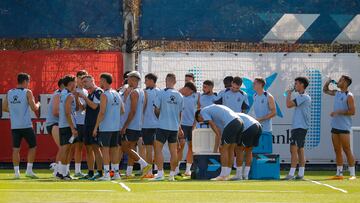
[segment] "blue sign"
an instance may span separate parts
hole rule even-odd
[[[356,25],[360,20],[360,15],[356,17],[360,12],[360,1],[338,0],[329,0],[325,1],[313,0],[300,1],[296,0],[221,0],[142,0],[140,27],[140,35],[142,39],[153,40],[204,40],[227,41],[256,42],[285,42],[295,43],[314,42],[318,43],[345,42],[350,42],[357,43],[360,39],[353,29],[345,28],[351,24]]]
[[[207,171],[214,172],[218,170],[221,166],[221,164],[216,160],[212,158],[211,158],[208,160],[212,163],[208,164],[208,166]]]
[[[54,38],[79,37],[120,37],[123,33],[122,0],[105,0],[101,1],[93,0],[73,0],[71,1],[61,0],[0,0],[0,38],[37,38],[50,37]]]

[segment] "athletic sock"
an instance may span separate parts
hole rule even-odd
[[[175,169],[175,173],[176,175],[180,173],[180,167],[181,163],[180,161]]]
[[[93,170],[89,170],[88,172],[88,176],[91,177],[95,176],[94,175],[94,171]]]
[[[298,176],[303,177],[304,176],[305,168],[306,167],[299,167]]]
[[[351,167],[349,167],[350,176],[355,176],[355,166]]]
[[[337,166],[336,176],[343,176],[343,166]]]
[[[131,176],[133,170],[133,166],[127,166],[126,175],[127,176]]]
[[[169,173],[170,177],[172,176],[175,176],[176,172],[175,174],[175,171],[170,171],[170,175]]]
[[[120,173],[119,172],[119,164],[111,164],[111,168],[114,172],[116,174]]]
[[[297,168],[290,168],[289,174],[288,175],[294,176],[296,169]]]
[[[110,166],[108,165],[104,165],[104,176],[106,177],[110,176],[110,172],[109,174],[110,170]]]
[[[140,157],[140,160],[139,158],[138,162],[142,168],[146,167],[148,164],[145,160]]]
[[[81,163],[75,163],[75,174],[81,173]]]
[[[103,176],[103,170],[97,170],[98,173],[100,177]]]
[[[20,173],[19,166],[14,166],[14,169],[15,175],[20,175]]]
[[[229,176],[231,173],[232,168],[230,167],[226,167],[226,172],[225,176]]]
[[[243,174],[245,178],[248,178],[250,170],[250,166],[245,166],[244,174]]]
[[[67,164],[66,167],[66,175],[69,174],[70,174],[70,164]]]
[[[60,174],[64,176],[68,175],[67,174],[67,165],[61,164],[60,167]]]
[[[190,163],[186,163],[186,168],[185,173],[187,173],[187,174],[191,172],[191,168],[192,164]]]
[[[237,167],[236,170],[236,177],[241,177],[242,171],[242,167],[240,166],[241,167]]]
[[[26,172],[28,174],[32,174],[33,173],[32,169],[33,167],[33,163],[27,163],[27,167]]]
[[[163,177],[164,175],[164,171],[162,170],[158,170],[157,177]]]
[[[221,171],[219,176],[225,176],[226,172],[226,168],[228,167],[221,167]]]
[[[155,163],[154,168],[154,170],[157,171],[158,169],[157,165]]]

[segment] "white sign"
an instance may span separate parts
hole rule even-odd
[[[184,76],[186,72],[191,72],[195,75],[197,87],[201,90],[202,81],[209,79],[214,81],[215,85],[215,90],[218,91],[223,88],[222,79],[229,75],[242,77],[244,81],[243,88],[251,97],[251,81],[256,77],[261,77],[266,78],[269,85],[268,91],[272,93],[278,106],[278,116],[274,119],[273,126],[273,152],[280,155],[281,160],[288,163],[290,160],[289,145],[289,141],[293,109],[286,109],[284,93],[285,89],[294,83],[294,78],[298,76],[307,76],[310,80],[310,85],[307,90],[312,98],[312,109],[311,128],[308,133],[306,144],[306,159],[311,163],[331,163],[335,158],[331,141],[330,124],[330,117],[329,115],[332,110],[333,98],[322,93],[322,86],[325,80],[329,77],[337,80],[342,74],[350,75],[353,79],[353,83],[349,89],[354,94],[357,108],[360,108],[360,83],[357,78],[360,78],[360,57],[354,53],[343,54],[323,53],[259,53],[235,52],[227,53],[221,52],[217,53],[195,52],[186,53],[172,52],[141,52],[139,59],[139,70],[143,76],[150,72],[156,73],[159,77],[158,84],[160,88],[165,86],[165,77],[167,73],[175,73],[178,81],[177,88],[180,88],[184,83]],[[360,126],[360,119],[358,115],[353,116],[353,126]],[[353,144],[354,148],[358,147],[360,143],[360,138],[354,136]],[[360,154],[355,154],[356,157],[360,158]]]

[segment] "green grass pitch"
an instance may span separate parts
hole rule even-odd
[[[282,202],[360,202],[360,180],[329,180],[329,177],[335,172],[326,172],[306,171],[306,181],[266,181],[254,180],[231,182],[229,181],[221,182],[186,180],[171,182],[166,181],[160,182],[151,182],[137,179],[106,182],[84,181],[74,180],[65,182],[56,180],[51,177],[50,171],[46,170],[35,170],[41,179],[28,179],[24,177],[24,171],[20,180],[13,180],[13,172],[10,170],[0,170],[0,202],[104,202],[108,203],[113,202],[191,202],[191,203],[200,202]],[[282,171],[282,176],[286,173]]]

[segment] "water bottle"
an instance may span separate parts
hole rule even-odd
[[[331,80],[330,83],[331,84],[337,85],[338,84],[337,81],[333,80]]]
[[[293,87],[287,90],[285,90],[283,95],[286,97],[288,96],[288,90],[290,90],[292,92],[296,89]]]

